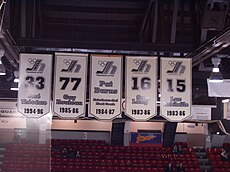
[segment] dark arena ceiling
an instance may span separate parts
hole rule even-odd
[[[7,76],[0,76],[0,99],[17,98],[17,92],[9,90],[12,80],[14,71],[18,69],[20,52],[41,53],[68,52],[103,53],[109,54],[136,55],[152,55],[160,57],[177,57],[192,58],[193,68],[193,104],[216,104],[216,98],[212,98],[208,97],[206,80],[210,75],[212,66],[210,58],[216,56],[221,57],[222,61],[220,65],[220,69],[225,79],[230,78],[230,60],[229,56],[230,34],[230,15],[229,0],[1,0],[1,25],[0,48],[5,51],[5,66],[7,66]]]

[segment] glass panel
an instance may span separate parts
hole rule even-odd
[[[0,162],[1,160],[0,167],[1,171],[8,172],[32,172],[36,171],[43,172],[49,172],[51,168],[51,125],[52,115],[48,114],[38,119],[26,118],[18,114],[12,116],[8,116],[0,117],[0,134],[1,132],[0,141]]]

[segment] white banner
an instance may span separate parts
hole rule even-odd
[[[75,54],[59,53],[55,53],[55,78],[54,82],[55,84],[54,89],[54,93],[53,112],[59,116],[63,118],[75,118],[85,113],[86,90],[87,64],[87,54]]]
[[[20,54],[20,70],[19,68],[20,76],[19,80],[18,103],[18,111],[27,117],[36,118],[38,118],[50,112],[50,107],[51,86],[52,62],[52,55],[46,54]]]
[[[211,120],[211,110],[212,106],[206,105],[193,105],[191,109],[191,118],[188,119],[192,120]]]
[[[179,58],[162,58],[161,61],[161,113],[159,114],[165,118],[170,121],[177,122],[184,120],[190,116],[191,114],[191,92],[192,86],[191,88],[192,83],[191,70],[191,59]]]
[[[225,99],[223,103],[223,99],[222,101],[223,105],[223,119],[225,119],[230,120],[230,104],[229,99]]]
[[[122,56],[114,55],[92,55],[91,58],[91,77],[90,82],[91,80],[90,99],[90,113],[99,119],[112,119],[121,113],[121,95],[122,73]]]
[[[126,107],[125,109],[126,115],[135,120],[147,120],[151,118],[156,115],[157,88],[157,57],[143,57],[131,56],[127,56],[126,59],[126,94]]]
[[[227,113],[226,116],[224,112],[224,115],[225,119],[230,120],[230,103],[228,101],[227,106]]]
[[[210,81],[207,78],[208,92],[208,96],[211,97],[230,97],[230,80],[228,79],[224,79],[223,82],[217,83],[208,82]]]

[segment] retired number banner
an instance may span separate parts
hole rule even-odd
[[[191,70],[191,59],[177,58],[162,58],[161,61],[161,116],[162,116],[168,120],[174,122],[178,122],[184,120],[190,116],[191,114],[191,87],[192,83]]]
[[[53,112],[59,116],[63,118],[75,118],[83,114],[84,114],[85,110],[86,88],[87,58],[88,54],[74,54],[60,53],[56,53],[55,56],[55,80],[54,93]]]
[[[122,56],[114,55],[92,55],[91,58],[91,78],[90,101],[90,113],[99,119],[112,119],[121,113],[121,94],[122,72]]]
[[[157,57],[143,57],[131,56],[127,56],[126,59],[126,103],[126,107],[125,109],[126,115],[130,117],[135,120],[147,120],[156,115],[157,88]]]
[[[36,118],[38,118],[50,112],[50,107],[51,85],[51,77],[52,71],[51,73],[52,67],[52,55],[46,54],[20,54],[20,70],[19,68],[20,76],[19,80],[18,103],[18,110],[19,112],[27,117]]]

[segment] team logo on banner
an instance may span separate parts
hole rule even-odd
[[[111,119],[115,117],[121,113],[121,83],[122,74],[121,69],[122,65],[121,60],[122,60],[121,56],[92,55],[91,62],[91,75],[90,106],[90,113],[99,119]]]
[[[164,58],[162,59],[161,60],[161,115],[170,121],[178,122],[183,120],[187,118],[191,115],[191,64],[191,59],[171,58]]]
[[[114,77],[115,72],[116,74],[117,68],[116,66],[115,66],[113,61],[109,61],[103,60],[105,61],[100,60],[99,62],[98,60],[98,64],[102,67],[102,70],[98,71],[96,71],[96,75],[99,76],[109,76]]]
[[[126,107],[125,109],[126,115],[130,117],[135,120],[147,120],[156,115],[156,111],[157,89],[157,57],[139,57],[127,56],[126,59]]]
[[[18,111],[24,115],[28,117],[38,118],[50,112],[50,100],[51,74],[52,55],[42,54],[20,54],[20,71],[18,99]]]
[[[54,55],[56,56],[55,70],[55,79],[54,98],[53,109],[54,113],[55,113],[61,117],[66,118],[75,118],[85,113],[85,98],[86,90],[87,56],[89,55],[83,54],[68,54],[58,53]]]

